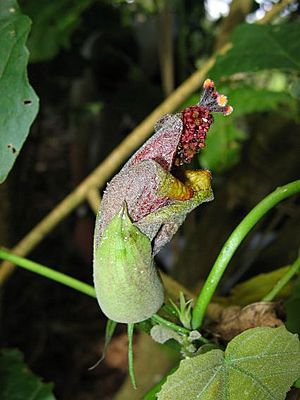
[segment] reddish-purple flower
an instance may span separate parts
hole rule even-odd
[[[106,225],[121,208],[125,200],[130,218],[141,231],[146,234],[153,243],[154,255],[158,252],[163,245],[169,241],[190,211],[203,201],[210,201],[213,197],[210,185],[211,176],[209,171],[189,171],[178,167],[191,161],[194,155],[205,146],[206,135],[213,120],[212,112],[222,112],[225,116],[231,113],[232,107],[227,105],[227,97],[216,92],[213,80],[207,79],[203,85],[204,90],[201,99],[197,105],[186,108],[180,113],[173,115],[166,115],[156,124],[155,133],[130,159],[108,185],[104,194],[95,232],[95,244],[97,248]]]
[[[227,115],[232,109],[226,105],[226,97],[216,93],[212,80],[206,80],[204,84],[204,92],[199,104],[185,109],[180,113],[173,115],[166,115],[160,120],[155,128],[155,133],[131,158],[107,186],[96,222],[94,254],[94,279],[97,298],[102,311],[113,321],[129,323],[139,322],[151,317],[162,305],[164,298],[164,290],[153,261],[154,255],[170,240],[189,212],[202,203],[213,199],[210,171],[204,170],[195,171],[181,168],[183,164],[189,163],[193,157],[205,144],[206,135],[213,120],[211,112],[222,112]]]

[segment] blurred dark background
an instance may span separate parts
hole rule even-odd
[[[263,16],[275,3],[271,1],[248,1],[242,2],[218,1],[116,0],[112,1],[24,0],[20,2],[23,11],[33,19],[33,28],[28,44],[31,54],[29,79],[40,99],[40,111],[29,136],[9,178],[0,188],[1,216],[0,243],[11,248],[29,231],[126,137],[157,105],[203,63],[228,37],[230,31],[245,19],[250,23]],[[158,265],[191,290],[195,289],[206,276],[222,245],[232,230],[255,204],[276,187],[299,177],[299,153],[300,143],[297,98],[284,102],[276,100],[272,107],[247,113],[229,122],[227,126],[216,125],[226,140],[224,149],[212,142],[209,153],[193,162],[195,167],[209,167],[213,172],[214,202],[202,206],[188,217],[185,224],[169,246],[163,251],[158,260]],[[1,346],[20,348],[33,371],[54,384],[57,398],[65,400],[112,399],[127,376],[126,344],[123,325],[118,328],[116,339],[106,361],[93,371],[87,370],[101,355],[105,320],[95,300],[18,268],[6,283],[1,295]],[[219,294],[227,294],[236,283],[262,272],[281,267],[294,260],[298,252],[300,212],[294,197],[275,208],[249,235],[234,258],[222,283]],[[92,243],[95,216],[86,202],[55,228],[30,255],[31,259],[92,284]],[[219,83],[219,90],[228,94],[246,84],[291,95],[289,91],[291,75],[276,71],[249,74]],[[282,17],[288,21],[297,20],[299,12],[296,5],[289,8]],[[238,4],[237,13],[228,17],[229,9]]]

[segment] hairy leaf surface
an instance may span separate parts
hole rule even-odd
[[[235,337],[228,345],[225,352],[216,349],[193,358],[183,360],[178,369],[173,375],[169,376],[161,391],[158,395],[158,400],[237,400],[283,400],[290,387],[300,375],[300,347],[298,337],[287,331],[284,327],[274,328],[263,327],[250,329]]]

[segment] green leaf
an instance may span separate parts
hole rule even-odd
[[[256,112],[261,112],[274,111],[285,115],[297,117],[299,113],[298,110],[298,104],[288,93],[280,91],[279,92],[247,86],[242,86],[234,89],[228,88],[223,88],[230,101],[229,102],[233,107],[234,111],[231,116],[231,118],[236,118]]]
[[[292,83],[290,88],[290,92],[293,97],[297,99],[299,99],[300,97],[300,79],[298,78],[299,79],[295,79]]]
[[[240,158],[241,146],[241,141],[245,140],[247,136],[246,133],[239,129],[234,125],[232,123],[231,117],[225,118],[216,114],[215,119],[216,123],[211,126],[206,142],[206,146],[199,154],[200,163],[203,167],[213,171],[214,172],[221,172],[228,169],[238,163]]]
[[[298,387],[296,388],[300,388],[300,377],[294,384],[293,386]]]
[[[52,384],[45,384],[29,370],[25,363],[24,364],[22,353],[16,349],[3,349],[0,354],[0,396],[1,400],[23,400],[27,399],[34,400],[56,400],[52,392]]]
[[[38,109],[38,99],[28,81],[26,70],[28,59],[28,52],[25,46],[26,41],[30,28],[31,22],[29,18],[21,14],[16,1],[10,0],[1,0],[0,13],[0,111],[0,184],[4,181],[13,165],[28,134],[30,126],[36,116]]]
[[[173,375],[169,376],[158,395],[158,400],[237,400],[269,400],[283,400],[288,390],[300,375],[300,345],[297,336],[290,333],[283,326],[278,328],[271,328],[267,327],[250,329],[237,336],[229,343],[225,352],[218,350],[213,350],[193,358],[183,360],[178,369]]]
[[[235,29],[232,35],[232,41],[233,47],[225,54],[218,57],[215,64],[209,73],[212,78],[217,80],[224,76],[229,76],[236,73],[243,72],[254,72],[259,70],[270,69],[293,70],[300,71],[300,23],[295,22],[275,25],[242,24]]]
[[[143,396],[142,400],[156,400],[158,392],[160,391],[162,386],[166,381],[168,376],[175,372],[178,368],[178,366],[174,367],[153,387]]]
[[[29,39],[28,46],[30,50],[30,62],[36,62],[45,61],[50,59],[57,55],[61,47],[68,47],[71,35],[81,22],[80,15],[94,0],[63,0],[53,0],[49,2],[48,0],[31,0],[24,3],[24,11],[32,18],[33,22],[32,32]]]
[[[267,273],[263,273],[255,276],[245,281],[234,286],[229,296],[224,299],[227,305],[228,304],[244,306],[259,301],[267,294],[289,269],[289,266],[283,267]],[[292,284],[289,282],[282,290],[277,296],[283,298],[290,295],[292,288]]]
[[[242,145],[242,141],[247,138],[247,134],[239,128],[239,118],[255,112],[262,112],[271,111],[286,115],[290,118],[292,115],[295,119],[299,118],[298,106],[296,100],[286,92],[278,92],[246,86],[242,86],[235,88],[225,87],[220,91],[228,96],[230,105],[232,105],[234,110],[230,117],[225,118],[217,114],[214,115],[215,122],[211,127],[206,140],[206,146],[199,154],[200,163],[203,167],[219,173],[232,167],[239,162]],[[189,106],[198,101],[198,95],[193,95],[183,106]]]

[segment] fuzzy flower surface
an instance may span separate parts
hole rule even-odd
[[[128,213],[132,221],[153,243],[153,253],[156,254],[173,236],[189,212],[202,202],[212,200],[213,196],[210,184],[211,178],[210,172],[206,170],[195,171],[179,168],[184,164],[188,164],[199,150],[205,146],[205,140],[210,126],[213,122],[212,112],[218,112],[228,115],[232,112],[232,107],[227,104],[227,97],[216,92],[213,80],[207,79],[203,85],[203,94],[198,104],[184,109],[181,113],[165,115],[155,126],[155,133],[131,158],[117,175],[108,184],[102,202],[95,229],[95,246],[98,246],[105,227],[112,218],[121,208],[124,201],[127,203]]]
[[[211,201],[213,197],[210,172],[206,170],[192,170],[183,168],[184,164],[188,164],[199,150],[205,146],[205,139],[213,119],[212,112],[220,112],[227,115],[233,110],[227,103],[226,97],[217,93],[212,80],[208,79],[203,84],[204,92],[198,104],[187,108],[176,114],[165,115],[156,125],[154,134],[129,160],[120,171],[107,185],[96,221],[94,240],[94,281],[97,298],[101,309],[108,318],[117,322],[134,323],[148,319],[159,310],[164,300],[164,289],[154,263],[154,257],[165,244],[169,242],[185,219],[187,214],[203,202]]]

